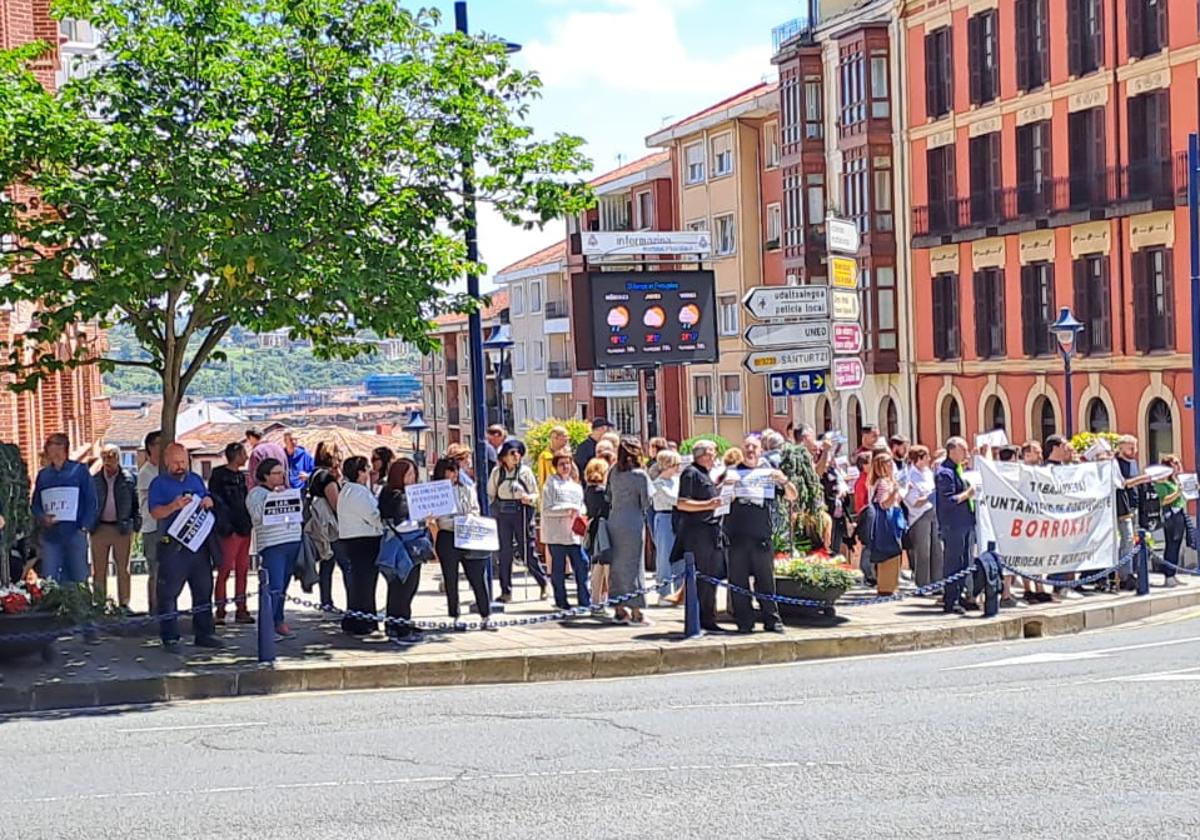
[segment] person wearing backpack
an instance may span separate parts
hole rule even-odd
[[[518,440],[510,439],[503,444],[498,455],[498,464],[488,479],[488,495],[493,515],[497,522],[499,542],[499,574],[501,589],[500,602],[512,601],[512,578],[514,558],[514,543],[520,543],[528,570],[539,586],[541,601],[548,597],[546,576],[536,556],[532,528],[533,514],[539,497],[536,478],[532,470],[521,462],[525,447]]]
[[[963,477],[963,465],[971,455],[967,443],[962,437],[952,437],[946,442],[947,457],[939,467],[935,476],[937,514],[940,534],[944,548],[944,574],[949,577],[966,570],[970,564],[976,524],[975,489]],[[957,580],[946,585],[943,606],[944,612],[962,615],[967,611],[961,600],[963,596],[963,581]]]

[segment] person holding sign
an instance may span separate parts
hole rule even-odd
[[[346,615],[342,620],[342,628],[345,633],[356,636],[366,636],[377,630],[375,595],[378,577],[377,561],[382,537],[382,527],[377,500],[369,487],[372,473],[366,457],[356,456],[346,459],[343,465],[344,484],[339,493],[337,510],[339,541],[349,563],[350,575],[347,584],[348,611],[368,615],[372,617]]]
[[[46,440],[44,453],[47,465],[38,473],[31,501],[33,516],[40,526],[41,575],[62,583],[85,583],[88,579],[88,543],[85,531],[93,527],[97,516],[97,501],[92,477],[85,465],[69,459],[69,438],[64,434],[52,434]]]
[[[490,614],[490,595],[486,577],[486,555],[470,553],[455,546],[455,517],[478,516],[480,512],[478,498],[472,486],[462,483],[463,473],[456,458],[447,456],[438,460],[434,468],[433,481],[450,480],[455,492],[456,505],[453,513],[437,517],[436,553],[440,564],[446,591],[448,614],[456,623],[460,616],[459,591],[459,568],[465,573],[476,598],[476,602],[485,630]]]
[[[256,471],[256,485],[249,493],[246,504],[253,527],[257,548],[268,577],[276,637],[277,642],[289,638],[293,635],[284,621],[284,603],[287,587],[300,550],[302,530],[301,498],[300,490],[291,488],[288,466],[275,459],[267,458],[258,464]]]
[[[177,651],[180,639],[176,614],[178,598],[185,584],[189,587],[193,607],[198,608],[192,617],[196,646],[217,649],[225,647],[215,636],[212,607],[213,569],[219,564],[220,554],[207,539],[194,540],[187,536],[193,533],[203,533],[206,521],[211,535],[213,501],[201,477],[188,469],[188,453],[180,443],[172,443],[164,449],[163,457],[166,470],[152,481],[148,493],[149,512],[158,525],[158,565],[156,601],[160,624],[160,636],[165,649]],[[183,524],[194,526],[184,531],[176,530],[176,536],[169,535],[181,512],[187,509],[196,522]]]

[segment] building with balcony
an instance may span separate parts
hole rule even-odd
[[[501,270],[493,277],[496,284],[508,291],[510,336],[513,346],[508,355],[512,376],[505,381],[513,408],[509,428],[519,437],[527,426],[550,418],[567,419],[577,415],[572,399],[574,367],[570,325],[566,241],[560,241]]]
[[[789,401],[769,399],[765,377],[747,373],[742,364],[749,346],[744,342],[743,296],[754,286],[784,283],[781,244],[782,183],[780,166],[778,86],[765,82],[734,95],[647,137],[647,145],[669,150],[673,166],[675,213],[684,229],[710,231],[714,248],[707,262],[716,275],[720,359],[716,365],[693,365],[683,369],[682,402],[686,435],[713,433],[737,441],[749,430],[776,426],[784,429],[790,418]]]
[[[842,2],[812,2],[810,14],[792,23],[772,60],[779,67],[780,137],[783,190],[782,239],[783,269],[787,284],[828,284],[828,263],[825,226],[827,213],[856,222],[862,240],[857,259],[867,379],[860,390],[797,399],[796,418],[821,430],[839,429],[856,441],[864,423],[877,423],[886,434],[912,433],[914,397],[910,381],[910,327],[899,314],[907,309],[907,264],[897,246],[898,228],[904,225],[903,213],[898,213],[896,174],[903,149],[904,109],[893,80],[901,76],[896,44],[901,30],[891,0],[873,0],[858,5]]]
[[[1197,4],[1156,0],[1028,0],[1000,2],[941,1],[906,4],[903,45],[909,108],[907,190],[912,197],[913,319],[916,329],[917,386],[921,435],[931,441],[1003,427],[1012,440],[1039,439],[1064,430],[1068,413],[1076,430],[1132,432],[1143,441],[1143,457],[1153,459],[1167,451],[1193,455],[1183,395],[1190,391],[1188,262],[1185,153],[1188,133],[1196,127],[1200,46]],[[1063,367],[1047,328],[1064,306],[1084,324],[1074,364],[1073,404],[1065,405]]]

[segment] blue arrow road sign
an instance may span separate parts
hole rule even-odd
[[[828,377],[828,372],[823,370],[813,370],[770,374],[769,379],[770,396],[777,397],[798,396],[802,395],[824,393],[826,389],[826,381]]]

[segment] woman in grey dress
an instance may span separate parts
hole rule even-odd
[[[611,544],[610,599],[618,599],[643,588],[646,512],[651,504],[651,487],[648,475],[642,468],[642,456],[640,444],[635,438],[625,437],[620,443],[616,464],[609,474],[606,495],[610,508],[608,523]],[[645,597],[640,594],[615,605],[614,614],[616,623],[644,626],[650,624],[643,616]]]

